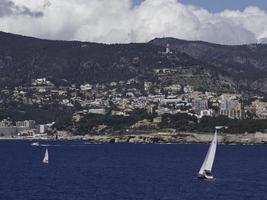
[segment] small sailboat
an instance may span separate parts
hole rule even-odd
[[[199,171],[198,176],[199,179],[212,179],[214,178],[212,172],[211,173],[215,157],[217,145],[217,127],[215,131],[214,137],[211,143],[208,151],[204,161]]]
[[[49,162],[49,158],[48,149],[46,148],[45,154],[42,162],[46,164],[50,163]]]
[[[34,142],[30,145],[33,146],[40,146],[39,142]]]

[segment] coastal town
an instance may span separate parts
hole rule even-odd
[[[248,119],[257,121],[267,119],[267,103],[263,97],[259,96],[248,97],[238,93],[221,93],[206,91],[197,91],[192,85],[170,84],[166,83],[162,84],[155,82],[143,80],[139,80],[135,78],[124,81],[105,83],[85,83],[80,85],[58,86],[46,77],[33,80],[30,86],[17,87],[12,90],[8,89],[1,90],[0,103],[4,105],[12,104],[35,107],[43,109],[52,107],[56,107],[71,114],[71,119],[73,123],[78,123],[84,118],[89,115],[93,116],[117,116],[128,119],[136,110],[141,110],[149,116],[149,120],[144,117],[127,126],[123,126],[122,131],[126,132],[142,130],[148,132],[152,130],[160,130],[159,125],[163,120],[163,116],[173,116],[181,114],[184,116],[190,116],[199,121],[206,117],[216,117],[223,116],[226,118],[236,120],[243,120]],[[7,118],[2,117],[0,124],[0,136],[29,136],[53,134],[57,132],[56,120],[36,122],[34,117],[20,121],[16,121],[7,115]],[[88,130],[88,134],[97,134],[106,133],[111,130],[100,132],[108,127],[104,124],[98,124],[94,129]],[[155,70],[155,74],[169,73],[168,69]]]
[[[152,134],[163,133],[209,133],[213,132],[215,126],[222,125],[228,127],[227,134],[267,133],[267,102],[265,94],[241,91],[233,84],[226,81],[223,86],[214,88],[201,84],[201,80],[208,79],[211,75],[209,71],[199,72],[200,66],[196,65],[196,69],[188,69],[184,66],[169,67],[163,68],[155,68],[145,76],[142,75],[116,81],[110,81],[72,82],[65,79],[56,79],[52,77],[42,77],[34,79],[19,86],[2,88],[0,92],[0,137],[30,137],[37,138],[50,136],[58,138],[63,132],[63,138],[88,135],[96,136],[107,135],[125,135],[134,134],[147,136]],[[168,43],[163,51],[158,52],[159,58],[170,60],[178,58]],[[140,57],[134,57],[132,63],[137,65],[140,61]],[[123,138],[123,142],[127,142],[129,138]],[[107,139],[113,141],[115,138]]]

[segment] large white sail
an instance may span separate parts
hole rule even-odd
[[[214,137],[211,143],[208,151],[204,161],[199,171],[200,176],[201,175],[205,175],[205,171],[207,171],[211,172],[215,157],[217,145],[217,131],[216,129],[214,136]]]
[[[46,149],[45,154],[43,159],[43,163],[48,164],[49,162],[49,158],[48,149]]]

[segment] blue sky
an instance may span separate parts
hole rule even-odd
[[[223,10],[228,9],[242,10],[247,7],[250,6],[257,6],[262,9],[267,10],[267,0],[178,0],[184,4],[190,4],[205,8],[212,12],[219,12]],[[142,2],[144,0],[133,0],[135,4],[138,4]]]

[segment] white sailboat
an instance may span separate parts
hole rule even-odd
[[[215,157],[217,145],[217,127],[215,131],[214,137],[211,143],[208,151],[204,161],[200,169],[198,174],[198,178],[203,179],[212,179],[214,178],[211,172]]]
[[[42,162],[46,164],[50,163],[49,162],[49,158],[48,149],[46,148],[45,154]]]
[[[34,142],[30,145],[33,146],[40,146],[39,142]]]

